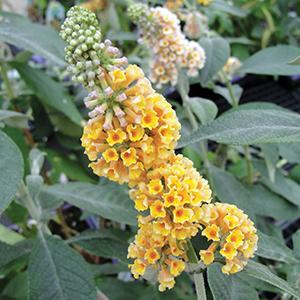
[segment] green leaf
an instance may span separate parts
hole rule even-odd
[[[17,243],[18,242],[22,242],[20,241],[24,240],[24,237],[18,233],[6,227],[0,223],[0,241],[1,241],[10,245],[13,245]]]
[[[23,272],[18,274],[11,280],[9,282],[5,287],[1,294],[1,295],[10,297],[12,297],[8,299],[28,300],[28,294],[27,296],[28,287],[28,283],[27,272]]]
[[[18,47],[28,50],[45,58],[54,65],[65,66],[64,57],[64,42],[60,39],[57,31],[50,27],[30,22],[27,18],[19,15],[1,11],[0,14],[0,41],[12,44]]]
[[[300,142],[300,115],[287,110],[271,109],[237,109],[224,114],[207,126],[199,126],[199,129],[193,132],[192,134],[182,137],[177,147],[177,148],[181,148],[187,145],[208,139],[213,140],[220,143],[242,145],[270,143],[277,143]]]
[[[277,276],[273,273],[270,270],[270,269],[263,265],[252,260],[250,260],[245,268],[245,272],[249,275],[258,279],[264,281],[273,285],[288,293],[293,296],[297,299],[299,299],[299,292],[298,292],[293,288],[289,285],[289,283]]]
[[[99,265],[91,265],[93,272],[95,276],[106,275],[112,275],[117,274],[120,272],[128,272],[129,270],[128,265],[120,262],[118,263],[106,263]]]
[[[58,184],[45,188],[43,192],[48,195],[68,202],[92,213],[98,214],[103,217],[122,223],[133,225],[136,225],[136,212],[134,208],[133,203],[128,197],[128,193],[123,187],[113,183],[109,183],[102,185],[95,185],[87,183],[79,183]]]
[[[44,300],[63,300],[80,299],[84,300],[89,299],[96,299],[96,289],[94,285],[92,274],[87,264],[81,256],[68,246],[61,240],[52,236],[46,235],[40,233],[30,256],[28,269],[29,287],[29,296],[31,300],[43,299]]]
[[[259,299],[258,295],[255,289],[247,284],[247,283],[243,281],[235,275],[231,275],[229,276],[222,273],[220,264],[216,263],[208,267],[208,280],[209,286],[213,295],[213,300],[232,300],[249,299],[254,300]]]
[[[262,216],[271,217],[277,220],[293,220],[299,216],[300,210],[294,205],[289,201],[274,193],[259,183],[247,188],[251,194],[252,203],[253,207],[258,207],[256,214]]]
[[[296,256],[300,259],[300,229],[299,229],[293,234],[292,239],[293,237],[293,249]]]
[[[199,44],[204,48],[206,56],[205,66],[200,72],[199,76],[192,81],[200,81],[203,85],[209,81],[225,64],[230,54],[230,50],[229,43],[224,39],[220,37],[216,37],[210,38],[207,37],[200,39]]]
[[[222,11],[229,14],[240,17],[244,17],[247,15],[248,11],[244,10],[241,9],[232,5],[232,4],[222,0],[215,0],[210,4],[210,8],[213,10],[218,11]]]
[[[55,81],[41,70],[32,68],[27,65],[16,63],[12,63],[12,66],[17,69],[25,83],[35,92],[41,102],[48,105],[53,108],[65,115],[72,121],[76,124],[82,125],[82,118],[78,111],[76,107],[68,95],[65,93],[64,88],[61,84]]]
[[[28,120],[30,118],[26,115],[18,112],[6,110],[0,110],[0,121],[9,126],[20,128],[28,128]]]
[[[0,250],[1,254],[0,259],[0,267],[2,267],[13,261],[30,253],[31,253],[32,247],[32,242],[28,240],[25,240],[14,245],[10,245],[6,243],[0,241]]]
[[[277,145],[271,144],[263,144],[265,145],[261,145],[262,154],[263,154],[265,162],[267,168],[270,181],[274,182],[275,178],[276,168],[276,163],[278,162],[279,158],[279,154]]]
[[[266,167],[262,164],[258,162],[255,162],[254,165],[257,170],[261,173],[260,181],[271,190],[280,195],[291,202],[292,203],[298,206],[300,206],[300,197],[299,199],[300,191],[300,185],[295,182],[292,180],[286,177],[279,171],[276,172],[274,182],[273,182],[269,179]]]
[[[263,74],[266,75],[296,75],[300,73],[300,66],[290,65],[289,66],[289,62],[296,57],[300,55],[300,49],[293,46],[281,45],[264,49],[256,53],[245,61],[243,63],[242,67],[237,71],[240,73]]]
[[[214,88],[214,92],[224,97],[231,106],[234,106],[233,100],[227,87],[223,87],[216,85]],[[238,84],[233,84],[232,87],[233,92],[238,103],[239,103],[243,90]]]
[[[23,175],[24,169],[24,164],[23,160],[22,155],[18,148],[12,140],[4,133],[0,130],[0,188],[1,192],[0,199],[0,214],[4,211],[12,200],[16,193],[21,183]]]
[[[234,176],[227,172],[223,170],[213,166],[210,167],[213,180],[213,187],[216,194],[222,203],[223,202],[233,204],[242,209],[251,216],[253,216],[255,212],[255,208],[251,202],[251,194]]]
[[[286,159],[289,163],[299,163],[300,165],[300,144],[296,143],[298,144],[280,144],[278,145],[279,151],[280,156],[281,156]]]
[[[259,238],[258,243],[258,248],[256,252],[256,255],[266,258],[287,263],[289,264],[293,264],[299,262],[295,257],[292,250],[280,242],[275,238],[271,236],[264,234],[265,233],[259,231],[258,234]]]
[[[70,243],[74,243],[77,244],[89,252],[95,255],[107,258],[116,258],[126,263],[128,263],[127,257],[127,253],[128,243],[124,241],[119,239],[114,235],[109,233],[110,231],[103,233],[102,231],[98,232],[89,231],[81,234],[67,241]]]
[[[195,115],[196,115],[203,125],[207,125],[208,124],[215,119],[216,116],[218,112],[218,109],[214,102],[210,100],[204,98],[196,97],[191,97],[193,98],[189,98],[189,104],[191,108]]]

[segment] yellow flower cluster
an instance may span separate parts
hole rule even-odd
[[[187,74],[190,76],[196,76],[199,70],[203,68],[205,63],[205,53],[202,47],[197,43],[193,41],[188,41],[181,31],[180,22],[176,15],[167,9],[162,7],[157,7],[153,8],[144,8],[146,11],[146,18],[139,22],[137,17],[134,17],[140,28],[141,34],[140,41],[148,45],[148,46],[153,52],[153,57],[150,64],[150,79],[158,87],[169,83],[172,85],[176,85],[178,80],[178,67],[187,69]],[[134,15],[132,8],[130,15]]]
[[[179,136],[180,124],[177,119],[175,112],[163,96],[153,90],[149,81],[145,78],[142,70],[135,65],[130,65],[124,70],[116,69],[109,72],[104,72],[101,82],[104,89],[104,93],[92,92],[85,102],[87,106],[94,109],[89,113],[91,118],[85,127],[82,139],[82,144],[88,157],[92,161],[90,165],[96,175],[105,177],[120,183],[128,183],[133,186],[142,180],[147,169],[151,168],[154,162],[158,163],[167,159],[171,155]]]
[[[162,291],[168,288],[172,288],[175,283],[174,277],[178,276],[185,268],[185,262],[187,259],[185,249],[186,241],[197,234],[200,227],[201,217],[201,205],[205,203],[209,203],[211,198],[211,191],[207,181],[203,179],[193,166],[192,162],[181,155],[174,155],[166,162],[158,165],[151,171],[147,172],[146,179],[144,182],[140,182],[135,188],[131,190],[130,195],[135,203],[135,208],[139,211],[148,211],[149,215],[145,217],[139,217],[139,229],[134,242],[130,245],[128,253],[128,258],[135,258],[134,263],[130,266],[135,279],[144,274],[147,269],[151,268],[157,270],[158,274],[159,288]]]
[[[225,258],[226,263],[222,268],[222,272],[226,274],[233,274],[242,270],[247,263],[248,259],[252,258],[257,248],[258,237],[253,223],[244,212],[233,205],[222,203],[218,203],[214,204],[209,204],[201,206],[201,221],[205,228],[202,232],[202,235],[212,242],[208,249],[200,251],[201,260],[203,261],[206,266],[214,262],[215,257],[214,253],[218,248],[221,256]]]

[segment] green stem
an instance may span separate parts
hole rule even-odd
[[[235,95],[232,84],[231,83],[229,79],[228,78],[228,77],[224,71],[221,71],[221,74],[225,82],[225,84],[228,89],[229,93],[232,103],[231,103],[234,108],[236,108],[238,105],[238,100]]]
[[[7,70],[6,66],[4,62],[1,62],[0,64],[1,74],[6,90],[9,101],[10,100],[16,97],[15,96],[15,95],[12,87],[7,74]]]
[[[245,156],[247,168],[247,181],[249,185],[251,185],[253,181],[253,168],[251,160],[251,155],[249,150],[249,146],[245,144],[244,149]]]
[[[22,198],[22,200],[29,213],[34,220],[38,222],[40,221],[40,211],[35,204],[31,196],[27,187],[24,182],[23,180],[20,187],[20,191]]]
[[[203,273],[195,273],[193,274],[195,285],[197,296],[197,300],[206,300],[206,293],[204,281]]]

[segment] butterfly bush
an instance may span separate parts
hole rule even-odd
[[[180,124],[172,107],[163,96],[155,91],[141,69],[135,65],[128,65],[127,60],[109,40],[102,42],[98,21],[93,13],[81,7],[74,7],[69,10],[60,35],[67,42],[66,57],[73,80],[80,83],[88,90],[89,94],[84,100],[86,106],[90,109],[88,121],[83,129],[82,144],[90,161],[90,166],[96,174],[120,183],[127,183],[131,189],[129,193],[138,213],[138,231],[128,250],[128,255],[133,261],[129,266],[134,277],[138,278],[150,270],[155,272],[160,291],[172,288],[175,283],[175,278],[184,271],[189,260],[187,248],[191,238],[200,234],[212,242],[208,249],[199,251],[201,260],[205,265],[213,264],[217,250],[224,259],[223,273],[230,274],[242,270],[248,259],[252,257],[257,246],[256,230],[251,220],[238,208],[230,204],[211,203],[212,192],[208,183],[193,166],[192,161],[174,152],[176,143],[180,136]],[[151,9],[143,5],[137,5],[130,13],[134,20],[145,30],[142,37],[149,45],[153,45],[155,54],[151,77],[153,81],[160,84],[177,82],[177,63],[187,67],[189,73],[194,75],[204,64],[204,52],[196,42],[188,42],[181,33],[177,18],[167,10],[159,7]],[[173,67],[174,74],[169,73]],[[171,59],[169,67],[167,59]]]

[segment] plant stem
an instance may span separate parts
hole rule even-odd
[[[228,77],[224,71],[221,71],[221,74],[225,82],[225,84],[228,89],[229,93],[232,103],[231,103],[234,108],[236,108],[238,105],[238,100],[235,95],[232,84],[231,83],[229,79],[228,78]]]
[[[206,300],[206,293],[204,281],[203,273],[195,273],[193,274],[195,285],[197,296],[197,300]]]
[[[253,168],[251,160],[251,155],[249,150],[249,146],[247,145],[245,145],[244,148],[245,157],[247,166],[247,181],[249,185],[251,185],[253,181]]]
[[[10,82],[7,74],[7,70],[6,66],[4,62],[1,62],[0,65],[1,70],[1,74],[6,90],[9,101],[10,100],[14,98],[15,98],[14,92]]]

